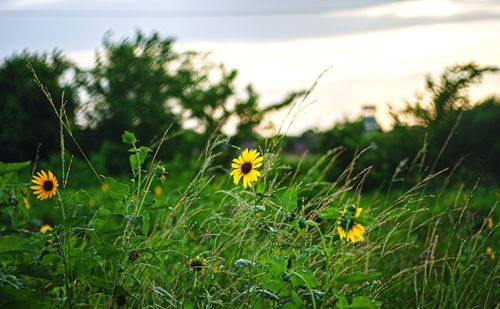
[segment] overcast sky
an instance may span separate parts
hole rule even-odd
[[[209,1],[180,0],[176,1],[152,0],[135,1],[123,0],[0,0],[0,59],[25,49],[32,51],[49,51],[57,48],[81,66],[91,66],[96,49],[100,47],[104,32],[111,31],[116,40],[132,34],[137,28],[147,33],[155,30],[166,36],[177,37],[177,48],[210,51],[212,60],[225,63],[228,68],[236,68],[240,72],[238,86],[242,88],[250,81],[262,96],[262,104],[280,100],[289,90],[308,88],[323,70],[332,67],[320,80],[317,88],[308,101],[311,105],[301,113],[291,129],[295,133],[307,128],[326,128],[345,117],[352,118],[360,114],[362,104],[376,104],[378,108],[377,116],[382,123],[387,124],[386,103],[400,106],[413,98],[416,91],[422,91],[425,73],[439,74],[445,66],[472,60],[484,65],[500,65],[500,1],[486,0],[372,1],[322,1],[318,0],[242,1],[227,0]],[[487,76],[481,86],[474,88],[473,97],[478,98],[493,94],[500,95],[500,76]],[[273,121],[279,125],[285,113],[272,116]]]

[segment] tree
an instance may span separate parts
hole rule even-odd
[[[35,83],[31,72],[27,67],[28,62],[58,103],[64,91],[65,109],[70,122],[74,122],[75,111],[78,102],[75,89],[70,83],[64,81],[69,76],[76,73],[74,65],[65,59],[60,52],[55,51],[50,54],[45,53],[41,54],[25,52],[6,58],[0,66],[0,149],[0,160],[9,162],[35,159],[38,146],[40,145],[39,154],[41,158],[46,158],[52,153],[56,152],[59,147],[59,127],[58,120],[46,98]]]
[[[409,104],[401,111],[391,113],[394,120],[397,124],[402,122],[401,116],[407,116],[409,121],[422,125],[428,125],[443,118],[448,111],[462,109],[469,106],[470,102],[467,92],[469,87],[480,82],[485,73],[497,72],[499,68],[492,66],[488,66],[482,67],[472,62],[464,65],[456,65],[446,68],[438,80],[433,79],[429,74],[426,78],[426,90],[429,97],[429,103],[425,104],[423,101],[423,96],[419,96],[415,104]]]
[[[173,49],[174,40],[170,38],[162,38],[157,32],[149,36],[138,31],[132,39],[126,38],[117,42],[112,41],[108,35],[104,40],[104,49],[102,53],[98,53],[95,67],[80,74],[79,83],[89,98],[85,107],[86,131],[82,138],[88,141],[94,140],[94,152],[99,151],[105,156],[110,158],[116,172],[124,166],[115,158],[120,157],[119,152],[126,151],[121,144],[121,135],[124,130],[134,132],[143,144],[153,144],[169,126],[172,132],[187,131],[185,137],[192,142],[194,131],[200,138],[197,145],[185,145],[182,135],[176,135],[175,149],[165,150],[168,155],[202,147],[210,135],[224,127],[230,119],[236,119],[236,126],[239,133],[245,132],[255,137],[254,129],[268,112],[288,106],[300,92],[292,93],[281,102],[265,107],[259,107],[258,97],[251,86],[247,86],[247,96],[243,99],[239,98],[235,91],[236,70],[226,70],[223,65],[211,63],[204,54],[191,51],[178,52]]]

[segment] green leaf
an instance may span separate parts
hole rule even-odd
[[[297,207],[298,206],[297,201],[297,190],[296,186],[291,186],[293,187],[288,188],[283,194],[281,198],[281,203],[283,208],[290,212],[294,211]]]
[[[134,134],[130,132],[126,131],[122,134],[122,139],[124,143],[132,145],[136,145],[134,144],[138,141],[137,140]]]
[[[25,275],[34,278],[41,278],[50,280],[54,280],[54,276],[53,271],[49,270],[49,268],[44,265],[43,265],[36,263],[31,263],[29,264],[22,264],[18,265],[15,271],[16,276],[17,275]]]
[[[87,217],[85,216],[82,216],[78,217],[74,217],[68,218],[60,222],[60,224],[64,226],[65,228],[82,227],[86,226],[86,221]]]
[[[105,234],[115,235],[122,232],[125,227],[125,217],[121,214],[112,214],[110,215],[106,215],[97,217],[95,227],[95,231],[97,235],[101,236]]]
[[[146,158],[148,153],[153,151],[149,148],[144,146],[139,147],[141,148],[135,149],[130,149],[136,152],[135,153],[129,156],[130,166],[134,169],[138,169],[144,162]]]
[[[351,304],[348,308],[365,309],[375,309],[379,308],[382,304],[382,303],[377,301],[373,301],[365,297],[354,297]]]
[[[260,259],[260,263],[268,266],[269,268],[269,272],[274,276],[279,276],[281,277],[284,273],[286,269],[287,263],[287,259],[283,257],[273,256],[265,256]]]
[[[264,182],[260,182],[257,187],[256,190],[257,193],[260,194],[264,194],[266,188],[266,184]]]
[[[88,192],[84,190],[80,190],[76,192],[74,196],[75,203],[81,205],[87,205],[90,197],[89,196]]]
[[[315,245],[312,246],[307,248],[303,250],[303,252],[298,257],[296,261],[299,264],[301,264],[305,259],[308,255],[317,254],[323,254],[323,253],[322,249]]]
[[[334,297],[335,295],[336,300],[335,304],[335,308],[343,309],[347,309],[349,305],[349,304],[345,296],[337,290],[334,289],[333,292]]]
[[[368,214],[366,214],[362,213],[360,217],[355,219],[356,221],[364,226],[369,226],[373,225],[376,221],[375,218],[374,218]]]
[[[0,253],[19,252],[29,252],[33,250],[33,246],[28,240],[16,236],[12,236],[8,235],[10,236],[4,236],[0,237]]]
[[[362,283],[363,282],[375,280],[379,278],[381,274],[382,273],[376,272],[366,273],[358,272],[354,272],[348,274],[337,277],[336,281],[337,285]]]
[[[21,290],[15,289],[11,287],[7,286],[2,286],[0,290],[0,308],[12,308],[35,309],[40,309],[53,308],[53,306],[42,301],[50,302],[44,294],[36,294],[25,288]]]
[[[335,220],[341,217],[342,216],[340,210],[337,210],[339,209],[332,207],[330,207],[321,212],[317,212],[319,218],[324,219],[330,219]]]
[[[302,269],[300,268],[295,270],[294,276],[292,278],[292,284],[294,287],[305,286],[307,281],[307,285],[311,288],[318,286],[318,282],[314,275],[314,273],[308,270]]]
[[[114,179],[110,177],[106,177],[106,181],[108,185],[109,189],[109,194],[111,198],[116,199],[121,199],[125,197],[129,194],[129,186],[125,184],[120,183]]]
[[[18,171],[30,165],[31,161],[26,161],[24,162],[8,163],[0,162],[0,175],[3,175],[9,173]]]

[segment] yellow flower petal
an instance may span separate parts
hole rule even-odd
[[[248,157],[249,150],[247,149],[246,149],[242,152],[241,157],[244,162],[248,162],[250,161]]]

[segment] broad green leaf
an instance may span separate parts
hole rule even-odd
[[[330,207],[321,212],[317,212],[319,218],[324,219],[330,219],[335,220],[341,217],[341,213],[339,209],[332,207]]]
[[[0,175],[3,175],[9,173],[18,171],[30,165],[31,161],[26,161],[24,162],[8,163],[0,162]]]
[[[87,205],[89,200],[89,195],[87,191],[83,190],[78,190],[74,195],[74,199],[76,204],[83,205]]]
[[[264,182],[260,182],[257,187],[256,190],[256,191],[258,194],[262,194],[264,193],[266,188],[266,184]]]
[[[20,290],[13,288],[7,285],[3,285],[0,290],[0,308],[12,308],[35,309],[40,309],[53,308],[54,306],[50,304],[50,300],[46,295],[33,293],[29,289],[25,288]]]
[[[108,191],[111,198],[116,199],[121,199],[125,197],[129,194],[129,186],[125,184],[120,183],[114,179],[110,177],[106,177],[106,181],[108,185],[109,191]]]
[[[41,278],[50,280],[54,280],[54,275],[53,271],[50,271],[49,268],[44,265],[36,263],[31,263],[29,264],[21,264],[16,267],[15,274],[18,275],[24,275],[29,276],[35,278]]]
[[[87,217],[85,216],[81,216],[77,217],[74,217],[68,218],[60,222],[60,224],[64,226],[65,228],[82,227],[86,226],[86,221]]]
[[[286,269],[287,264],[287,260],[285,257],[271,256],[265,256],[260,259],[260,263],[269,267],[268,270],[273,276],[279,276],[281,277],[284,273]]]
[[[122,134],[122,138],[123,142],[132,145],[136,145],[134,144],[138,141],[137,140],[134,134],[130,132],[126,131]]]
[[[149,148],[144,146],[139,147],[137,150],[133,149],[131,150],[136,152],[135,153],[129,156],[129,158],[130,166],[134,169],[138,169],[144,162],[146,158],[148,153],[153,151]]]
[[[296,186],[291,186],[293,187],[288,188],[283,194],[281,198],[281,204],[283,208],[290,212],[294,211],[297,207],[298,206],[297,201],[297,190]]]
[[[356,222],[357,222],[363,225],[364,226],[369,226],[373,225],[376,221],[371,215],[365,214],[363,212],[359,218],[356,218]]]
[[[292,278],[292,283],[293,287],[306,286],[306,281],[310,288],[312,288],[318,286],[318,282],[314,275],[314,273],[308,270],[302,269],[303,268],[300,268],[296,269],[293,277]]]
[[[16,236],[12,236],[8,235],[10,236],[4,236],[0,237],[0,253],[19,252],[29,252],[33,250],[33,246],[28,240]]]
[[[282,307],[280,308],[287,309],[304,308],[304,305],[299,295],[294,291],[293,290],[291,297],[290,297],[282,302]]]
[[[375,309],[379,308],[382,304],[382,303],[377,301],[373,301],[365,297],[354,297],[351,304],[350,304],[349,308],[364,309]]]
[[[96,234],[100,236],[104,234],[109,234],[113,235],[122,232],[125,226],[125,217],[121,214],[112,214],[110,215],[100,216],[96,218],[95,230]]]
[[[359,272],[353,272],[355,273],[351,273],[337,277],[336,281],[337,285],[362,283],[363,282],[375,280],[380,277],[381,274],[378,272],[365,273]]]

